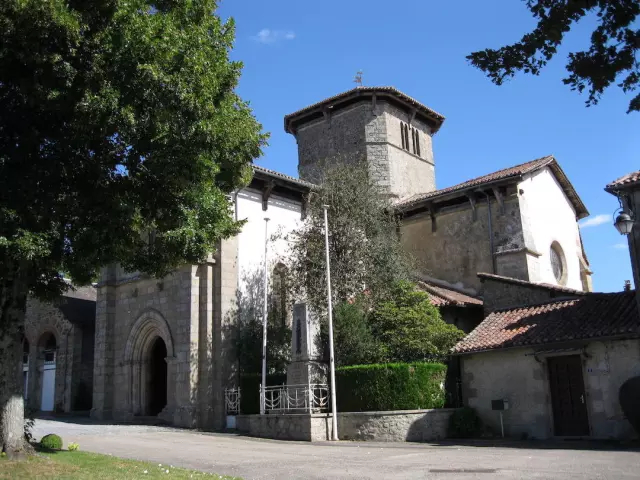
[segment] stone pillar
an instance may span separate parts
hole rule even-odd
[[[211,399],[213,420],[212,425],[214,429],[219,430],[225,428],[226,421],[225,416],[224,389],[237,384],[237,363],[234,352],[234,327],[237,320],[238,250],[238,238],[235,236],[221,241],[214,256],[215,264],[212,270],[213,274],[213,340],[212,344],[213,372],[212,392]]]
[[[325,364],[321,360],[316,342],[319,334],[320,328],[317,316],[312,314],[305,303],[296,303],[293,309],[292,340],[291,362],[287,368],[287,385],[302,385],[326,383],[327,379],[327,369]]]
[[[197,409],[198,407],[197,428],[212,429],[214,425],[212,402],[213,362],[212,352],[213,330],[213,271],[215,263],[212,256],[207,262],[199,267],[198,273],[200,281],[199,314],[198,362]]]
[[[91,418],[103,420],[112,418],[113,404],[113,376],[114,372],[113,343],[113,334],[116,312],[116,266],[112,265],[104,269],[100,285],[97,290],[94,360],[93,405],[91,412]]]

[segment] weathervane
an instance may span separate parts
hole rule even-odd
[[[363,73],[360,69],[359,72],[358,70],[354,79],[354,84],[355,82],[358,86],[362,86],[362,75]]]

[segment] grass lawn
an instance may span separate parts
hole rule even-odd
[[[174,468],[170,466],[123,459],[111,456],[78,451],[61,451],[57,452],[41,452],[21,462],[10,461],[5,457],[0,457],[0,479],[160,479],[194,479],[241,480],[234,477],[223,476],[178,468]]]

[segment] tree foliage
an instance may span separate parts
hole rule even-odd
[[[19,362],[20,338],[27,293],[46,298],[59,295],[67,286],[59,272],[67,271],[78,284],[90,281],[102,265],[117,261],[126,269],[162,276],[180,264],[201,262],[221,238],[237,233],[239,226],[231,215],[227,195],[251,179],[250,161],[258,156],[265,139],[247,104],[234,93],[242,65],[228,58],[234,39],[234,22],[223,22],[215,13],[216,0],[176,1],[112,0],[7,0],[0,3],[0,213],[0,355],[5,366],[0,369],[0,443],[6,447],[13,427],[7,427],[7,395],[19,399],[19,382],[14,381],[12,365]]]
[[[289,266],[294,297],[305,298],[316,312],[325,312],[327,303],[324,214],[323,206],[328,205],[329,248],[333,299],[335,304],[354,298],[366,289],[369,294],[366,298],[373,299],[386,295],[393,283],[411,277],[412,261],[402,247],[397,232],[398,223],[391,212],[389,199],[370,180],[366,162],[344,160],[323,168],[321,176],[321,189],[310,194],[307,220],[297,231],[289,235],[290,251],[285,261]]]
[[[588,50],[570,53],[566,67],[569,74],[562,82],[581,93],[585,90],[590,94],[586,102],[588,107],[597,103],[605,89],[615,83],[626,93],[636,91],[640,86],[640,63],[638,59],[640,48],[640,30],[636,21],[640,14],[640,2],[636,0],[526,0],[527,6],[538,23],[533,31],[524,35],[519,42],[496,49],[487,49],[471,53],[467,58],[472,64],[485,72],[493,82],[499,85],[519,71],[538,75],[543,67],[553,58],[567,33],[573,25],[592,13],[598,18],[597,25],[591,35],[591,44]],[[640,110],[640,93],[630,100],[628,112]]]
[[[369,309],[366,302],[357,301],[339,304],[334,310],[334,348],[336,365],[341,366],[396,362],[406,362],[441,361],[448,355],[452,347],[464,336],[464,332],[442,320],[439,310],[431,304],[428,294],[422,291],[417,290],[415,284],[401,280],[393,285],[388,295],[379,299]],[[320,340],[326,358],[328,358],[328,334],[326,325],[322,325]]]

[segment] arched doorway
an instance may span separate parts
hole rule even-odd
[[[44,412],[53,411],[55,402],[55,389],[56,367],[56,353],[57,345],[55,337],[52,333],[45,333],[41,338],[39,344],[42,350],[43,362],[41,400],[40,410]]]
[[[147,393],[145,396],[147,400],[146,415],[156,416],[163,410],[167,403],[167,364],[166,360],[167,354],[167,349],[165,343],[161,337],[156,337],[150,346],[147,368]]]

